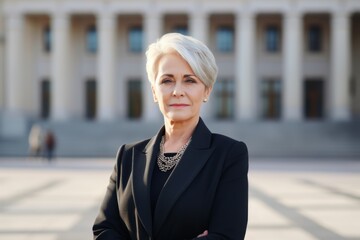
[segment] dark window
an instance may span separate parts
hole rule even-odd
[[[220,119],[226,119],[233,118],[234,114],[234,81],[230,80],[220,80],[214,85],[215,87],[215,95],[216,113],[216,117]]]
[[[357,86],[357,82],[355,77],[353,75],[350,79],[349,90],[349,94],[350,96],[355,98],[356,94]]]
[[[173,32],[175,32],[180,33],[184,35],[188,35],[188,28],[185,26],[176,26],[173,28]]]
[[[265,80],[261,82],[261,100],[262,112],[261,114],[263,118],[268,119],[276,119],[280,118],[281,114],[281,95],[282,89],[280,80]]]
[[[40,85],[41,91],[41,104],[40,102],[41,110],[41,118],[46,119],[50,117],[51,96],[51,90],[50,81],[46,79],[42,81],[41,82],[41,87]]]
[[[51,50],[51,42],[52,38],[51,34],[51,30],[49,26],[48,26],[44,28],[43,35],[43,47],[45,51],[46,52],[50,52]]]
[[[217,30],[216,36],[216,40],[217,50],[221,52],[232,52],[234,48],[234,33],[233,28],[229,27],[219,27]]]
[[[96,106],[97,98],[96,81],[93,79],[89,80],[88,79],[85,83],[85,96],[86,118],[89,119],[94,119],[96,116]]]
[[[143,32],[141,27],[132,27],[131,29],[130,27],[128,38],[129,46],[129,50],[132,52],[137,53],[142,52],[143,48]]]
[[[132,80],[128,81],[128,92],[127,90],[128,96],[128,117],[133,119],[136,118],[140,118],[142,113],[142,87],[141,80]]]
[[[269,52],[278,52],[280,48],[280,37],[279,28],[276,26],[268,26],[266,29],[266,50]]]
[[[87,30],[86,37],[86,41],[87,51],[92,53],[96,53],[97,52],[98,40],[97,35],[97,31],[95,26],[90,26]]]
[[[320,79],[310,79],[305,81],[304,92],[304,102],[305,100],[304,109],[304,113],[306,118],[311,119],[319,119],[323,117],[323,111],[324,105],[323,107],[324,99],[324,84],[322,80]]]
[[[322,49],[322,30],[320,26],[316,25],[313,25],[309,27],[308,36],[308,50],[311,52],[320,52]]]

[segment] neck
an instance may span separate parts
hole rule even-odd
[[[199,118],[195,118],[185,122],[177,122],[166,119],[165,120],[165,137],[164,152],[177,152],[189,139],[192,135],[193,132],[199,121]]]

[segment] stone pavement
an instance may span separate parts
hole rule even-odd
[[[250,184],[250,196],[249,223],[246,240],[317,240],[360,239],[360,159],[251,159],[249,176]],[[41,160],[9,158],[1,158],[0,166],[0,240],[79,240],[92,239],[91,226],[97,213],[102,198],[113,166],[113,159],[58,159],[51,164]]]

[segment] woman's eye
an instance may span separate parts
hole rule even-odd
[[[170,79],[165,78],[167,79],[162,79],[161,82],[161,84],[165,84],[170,83],[173,81]]]
[[[196,83],[196,80],[191,78],[189,78],[184,81],[187,83]]]

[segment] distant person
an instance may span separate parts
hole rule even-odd
[[[49,129],[46,133],[45,138],[45,151],[46,157],[49,162],[53,159],[54,155],[54,153],[56,145],[56,141],[54,133],[50,130]]]
[[[29,135],[28,141],[29,143],[29,152],[30,156],[37,157],[38,157],[41,155],[42,147],[43,136],[42,129],[39,125],[35,124],[34,124],[31,129]]]
[[[211,133],[200,116],[200,108],[208,101],[217,76],[217,66],[213,54],[203,43],[191,37],[175,33],[169,33],[150,45],[146,53],[147,60],[146,67],[154,100],[158,105],[164,119],[164,125],[156,135],[150,139],[121,146],[116,157],[116,163],[99,213],[93,226],[94,239],[101,240],[127,239],[138,240],[150,239],[163,240],[204,239],[244,239],[248,220],[248,151],[244,143],[219,134]]]

